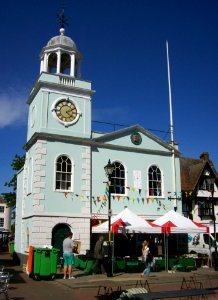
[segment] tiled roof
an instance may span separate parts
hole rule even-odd
[[[207,168],[212,171],[215,177],[217,181],[218,180],[217,173],[215,168],[211,160],[209,160],[209,156],[208,155],[208,159],[197,159],[180,157],[180,162],[181,182],[181,187],[182,191],[191,191],[195,190],[201,176],[206,167]]]

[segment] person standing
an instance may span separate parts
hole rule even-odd
[[[64,267],[64,279],[66,279],[68,274],[68,278],[71,279],[75,279],[75,277],[71,276],[73,269],[73,265],[75,264],[75,260],[73,252],[74,243],[72,239],[73,235],[73,233],[71,232],[69,232],[67,238],[64,239],[63,244],[63,249]]]
[[[155,271],[155,260],[153,258],[158,256],[158,248],[155,242],[155,240],[153,237],[149,242],[149,248],[151,255],[152,253],[152,258],[150,263],[151,271]]]
[[[101,270],[101,273],[106,275],[105,269],[104,266],[104,250],[103,246],[104,238],[103,236],[100,236],[98,241],[96,242],[94,250],[94,257],[96,260],[92,268],[92,271],[95,273],[97,267],[99,266]]]
[[[151,265],[149,259],[149,251],[150,253],[149,246],[149,241],[145,240],[142,245],[142,258],[144,262],[145,266],[145,268],[141,274],[141,277],[148,276],[149,276],[151,268]]]

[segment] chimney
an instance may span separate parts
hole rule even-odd
[[[209,161],[209,153],[208,152],[204,152],[200,155],[200,159],[204,160],[205,161]]]

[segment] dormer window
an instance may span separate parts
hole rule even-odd
[[[199,185],[199,190],[203,190],[208,191],[214,190],[214,184],[215,178],[213,178],[209,176],[204,176],[201,181]]]

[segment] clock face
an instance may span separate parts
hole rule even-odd
[[[66,100],[61,100],[58,102],[57,103],[55,107],[55,111],[58,118],[63,122],[71,122],[75,120],[77,116],[77,111],[76,107],[72,101],[68,100],[64,99]]]

